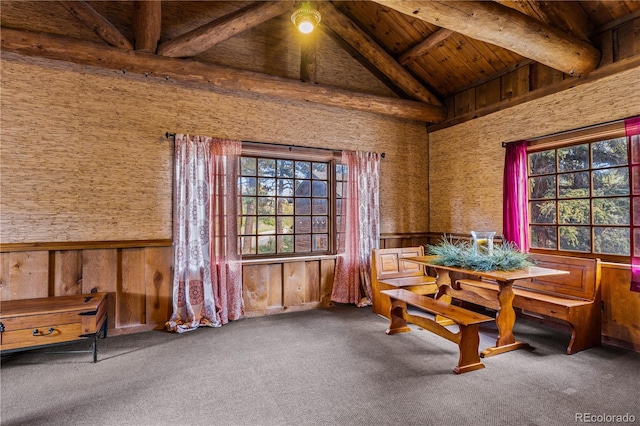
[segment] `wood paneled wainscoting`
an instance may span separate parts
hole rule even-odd
[[[0,244],[0,301],[81,294],[95,291],[108,293],[109,335],[132,333],[163,328],[172,311],[173,248],[169,240],[142,241],[15,244]],[[245,316],[250,317],[282,312],[317,308],[329,305],[335,262],[335,256],[245,261],[243,268],[243,295],[245,302]]]

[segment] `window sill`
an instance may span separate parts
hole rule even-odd
[[[335,260],[337,256],[335,255],[314,255],[310,256],[283,257],[262,258],[256,259],[242,259],[242,265],[274,264],[281,263],[285,263],[306,261],[329,260]]]

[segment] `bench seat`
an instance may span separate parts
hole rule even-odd
[[[494,318],[456,306],[404,289],[396,289],[392,290],[383,290],[379,293],[390,298],[390,325],[386,332],[388,335],[411,331],[406,322],[415,324],[442,337],[457,344],[459,348],[459,361],[453,371],[457,374],[484,368],[480,360],[478,349],[479,343],[479,324],[486,322],[492,322]],[[445,317],[458,325],[459,331],[455,333],[449,330],[435,320],[422,316],[407,313],[407,305],[417,308],[435,316]]]
[[[563,275],[540,278],[532,280],[516,280],[512,286],[514,295],[513,306],[522,310],[524,314],[533,313],[540,315],[545,319],[559,321],[570,326],[572,334],[567,350],[568,355],[595,346],[599,346],[601,341],[600,290],[600,260],[536,254],[532,256],[539,266],[570,271],[569,275]],[[494,309],[498,308],[496,301],[499,288],[497,282],[475,279],[459,279],[450,294],[454,298]]]
[[[438,289],[434,277],[427,275],[423,267],[413,263],[398,260],[405,257],[421,256],[425,254],[422,246],[413,247],[381,249],[373,249],[371,258],[372,272],[372,309],[375,313],[389,318],[389,298],[380,296],[380,291],[401,288],[423,295],[435,295]]]

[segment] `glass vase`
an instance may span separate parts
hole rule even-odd
[[[473,253],[481,255],[491,255],[493,252],[493,239],[496,233],[497,232],[471,231],[471,235],[473,239]]]

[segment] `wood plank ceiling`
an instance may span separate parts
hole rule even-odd
[[[383,89],[360,90],[348,81],[324,83],[316,74],[316,56],[327,52],[317,48],[317,36],[301,40],[288,19],[300,2],[288,1],[255,2],[245,1],[68,1],[48,2],[3,0],[0,15],[2,30],[2,50],[24,54],[161,76],[170,76],[179,80],[210,84],[234,90],[246,90],[269,96],[327,104],[435,123],[452,116],[452,100],[464,91],[500,77],[526,64],[537,65],[565,79],[577,79],[588,75],[604,63],[603,56],[611,55],[613,35],[606,39],[602,34],[632,22],[625,40],[634,55],[640,55],[640,1],[538,1],[516,0],[475,1],[321,1],[312,3],[322,14],[320,30],[374,75]],[[225,40],[258,34],[273,54],[259,66],[243,57],[252,53],[224,52]],[[295,76],[286,65],[293,57],[300,61],[299,73]],[[187,59],[191,67],[185,71]]]

